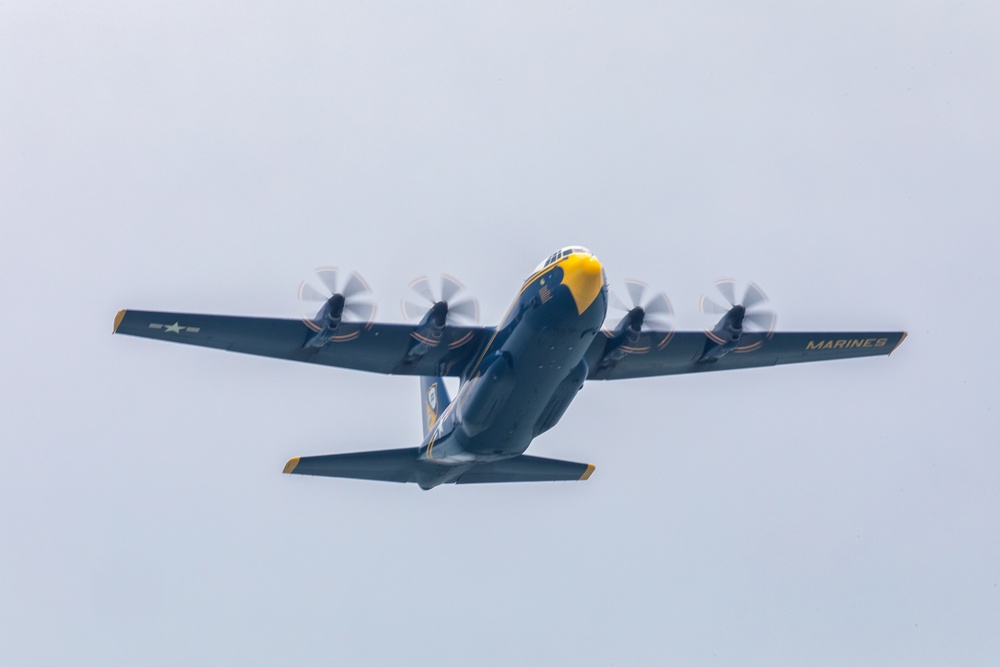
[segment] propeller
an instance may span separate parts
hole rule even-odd
[[[479,316],[478,301],[469,294],[463,284],[450,275],[442,274],[439,280],[433,281],[427,276],[418,277],[410,283],[411,291],[422,303],[407,299],[402,300],[401,305],[404,317],[409,321],[418,321],[431,311],[442,320],[441,324],[465,325],[477,323]]]
[[[726,315],[732,313],[737,315],[742,311],[743,316],[741,321],[743,329],[765,333],[769,336],[773,333],[776,325],[776,315],[771,308],[769,299],[759,286],[752,282],[748,284],[741,299],[737,300],[736,295],[736,282],[730,279],[715,281],[714,285],[729,307],[721,305],[716,301],[703,294],[700,299],[699,310],[704,315]]]
[[[673,322],[674,314],[672,306],[666,294],[650,288],[648,284],[634,279],[626,279],[623,284],[629,301],[624,301],[614,289],[610,290],[610,300],[611,310],[616,312],[621,319],[616,323],[616,328],[623,324],[633,332],[633,338],[639,333],[656,332],[661,335],[656,347],[666,346],[673,334]]]
[[[315,270],[315,279],[320,287],[308,281],[302,281],[298,290],[298,299],[309,312],[316,312],[315,316],[303,313],[303,321],[318,333],[326,327],[336,327],[343,318],[356,322],[367,323],[373,322],[377,308],[372,298],[372,290],[362,276],[356,272],[347,272],[334,267],[321,267]]]

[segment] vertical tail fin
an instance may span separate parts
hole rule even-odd
[[[438,419],[451,402],[442,377],[421,377],[421,381],[423,432],[425,436],[434,428]]]

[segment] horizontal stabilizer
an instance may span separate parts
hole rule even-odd
[[[500,461],[476,465],[456,479],[456,484],[553,481],[575,481],[588,479],[594,470],[594,465],[523,455]]]
[[[285,466],[283,473],[397,482],[402,483],[415,482],[419,463],[417,448],[406,448],[306,457],[293,458]]]
[[[458,484],[587,480],[595,469],[593,465],[522,455],[496,462],[450,466],[418,459],[419,449],[409,448],[293,458],[285,466],[284,473],[407,483],[417,483],[424,489],[453,482]]]

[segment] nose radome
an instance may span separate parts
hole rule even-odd
[[[562,267],[564,272],[562,283],[568,287],[577,306],[578,314],[585,312],[595,300],[603,286],[603,268],[600,262],[594,255],[587,253],[575,253],[564,260]]]

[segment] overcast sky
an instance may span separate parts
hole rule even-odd
[[[1000,238],[1000,5],[994,2],[745,3],[7,2],[0,5],[0,305],[0,662],[11,665],[364,664],[995,665],[1000,657],[1000,568],[996,270]],[[568,244],[585,244],[603,261],[610,281],[643,278],[671,296],[680,328],[699,328],[698,297],[719,277],[757,281],[771,297],[781,330],[910,330],[893,357],[587,385],[560,425],[534,442],[529,453],[596,464],[586,483],[435,488],[281,475],[290,456],[413,446],[421,439],[417,382],[109,335],[119,308],[294,317],[296,285],[320,264],[359,269],[377,292],[381,319],[401,321],[398,304],[412,277],[448,271],[480,297],[484,324],[496,323],[537,261]]]

